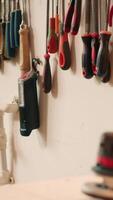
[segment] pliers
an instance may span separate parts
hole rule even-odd
[[[68,33],[71,32],[72,35],[76,35],[78,32],[80,24],[81,14],[81,10],[82,0],[71,0],[70,6],[69,6],[65,20],[64,25],[64,31]]]

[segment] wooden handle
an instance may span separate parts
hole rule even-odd
[[[19,32],[20,36],[20,70],[26,72],[30,71],[30,52],[29,37],[29,29],[27,25],[22,25],[20,28]]]

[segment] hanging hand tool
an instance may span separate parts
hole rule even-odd
[[[56,0],[56,11],[55,24],[55,32],[58,36],[59,32],[59,0]]]
[[[44,55],[45,61],[43,76],[43,89],[45,93],[49,93],[51,91],[52,87],[52,82],[51,73],[50,64],[49,60],[50,56],[48,52],[47,37],[48,39],[48,31],[49,17],[49,7],[50,5],[49,2],[50,4],[49,0],[47,0],[47,12],[46,21],[47,19],[46,24],[46,54]]]
[[[5,33],[5,45],[4,54],[6,55],[4,55],[6,59],[10,59],[14,57],[15,57],[15,49],[13,48],[11,48],[10,39],[10,0],[7,0],[5,4],[6,6],[5,10],[6,8],[6,18]]]
[[[81,11],[82,1],[80,0],[71,0],[70,6],[69,6],[65,20],[64,27],[64,31],[68,33],[71,32],[72,35],[76,35],[78,32],[80,24],[81,15]]]
[[[93,74],[96,75],[96,62],[99,46],[99,40],[98,25],[98,0],[91,0],[91,4],[92,18],[93,29],[93,33],[91,33],[92,39],[91,45],[92,47],[92,66]]]
[[[3,23],[2,25],[3,21],[3,11],[2,13],[3,5],[4,5],[1,0],[0,1],[0,67],[3,60],[3,52],[4,38],[3,25]]]
[[[108,82],[110,78],[110,63],[109,46],[109,41],[111,36],[111,32],[108,32],[107,29],[107,24],[108,26],[107,19],[107,4],[106,0],[103,0],[103,2],[101,2],[100,15],[101,15],[100,30],[101,30],[100,35],[100,47],[98,53],[96,65],[97,71],[97,75],[102,78],[103,83],[104,82]],[[102,22],[104,23],[102,27]]]
[[[65,32],[64,31],[63,29],[64,25],[64,17],[65,15],[64,8],[65,10],[64,6],[65,8],[64,4],[64,0],[61,0],[61,4],[60,2],[61,6],[62,14],[61,18],[60,31],[59,47],[59,64],[61,68],[61,69],[66,70],[68,70],[70,68],[71,64],[71,53],[69,45],[68,36],[69,35]]]
[[[24,0],[23,1],[23,17],[19,32],[20,36],[20,58],[21,62],[20,64],[21,76],[18,81],[19,97],[19,105],[20,123],[20,132],[22,136],[29,136],[32,130],[37,129],[38,129],[40,125],[39,112],[38,104],[37,91],[36,83],[37,81],[37,73],[32,70],[30,66],[30,44],[29,35],[30,29],[26,23],[25,24],[24,15],[26,1]]]
[[[71,24],[73,16],[75,3],[76,3],[76,0],[71,0],[67,13],[65,18],[64,27],[64,31],[68,33],[70,32],[71,28]]]
[[[14,26],[15,14],[16,4],[16,0],[11,0],[12,6],[11,5],[12,9],[12,10],[10,14],[10,42],[11,48],[15,48],[15,44],[14,35]]]
[[[17,0],[16,5],[15,15],[14,22],[14,35],[15,43],[15,47],[18,48],[20,43],[19,38],[19,31],[20,25],[22,21],[22,12],[21,12],[19,0]]]
[[[21,77],[25,76],[23,75],[30,71],[30,49],[29,38],[30,30],[27,24],[26,25],[25,17],[25,13],[26,9],[25,11],[26,6],[25,5],[26,1],[24,0],[23,1],[23,8],[22,19],[22,23],[21,23],[19,32],[20,36],[20,63]]]
[[[91,53],[91,42],[92,38],[90,32],[90,20],[91,14],[90,16],[91,12],[91,0],[85,0],[85,34],[83,35],[82,36],[83,43],[84,47],[83,45],[82,61],[83,76],[88,79],[92,78],[93,76],[92,66]]]
[[[55,32],[55,24],[54,9],[54,0],[52,0],[52,17],[50,19],[49,29],[48,40],[48,52],[51,53],[56,53],[58,49],[58,41],[57,34]]]
[[[71,26],[71,34],[73,35],[77,35],[80,25],[81,16],[81,12],[82,0],[75,0],[75,3],[73,16]]]

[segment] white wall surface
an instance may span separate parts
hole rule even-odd
[[[90,167],[96,162],[97,149],[101,134],[105,131],[113,131],[113,80],[107,84],[100,83],[94,78],[87,80],[82,77],[81,63],[82,43],[80,36],[83,28],[82,26],[79,34],[72,43],[73,64],[71,69],[67,71],[62,71],[58,66],[57,71],[57,77],[54,86],[54,90],[57,95],[55,96],[51,94],[46,95],[41,91],[39,94],[40,100],[40,104],[41,126],[39,131],[35,131],[27,138],[21,136],[19,132],[19,125],[18,116],[16,116],[14,126],[14,141],[15,153],[14,164],[15,162],[14,170],[15,178],[17,182],[49,179],[67,176],[73,176],[91,173]],[[46,15],[45,17],[46,9],[46,0],[30,0],[31,24],[33,31],[31,35],[31,41],[33,53],[36,56],[40,57],[42,61],[44,61],[45,43]],[[0,74],[0,92],[1,90],[0,100],[10,99],[10,96],[17,94],[17,81],[19,74],[19,65],[15,60],[15,63],[5,62],[4,72]],[[41,73],[43,68],[41,65],[40,69]]]

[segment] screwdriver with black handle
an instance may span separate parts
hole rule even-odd
[[[92,16],[92,20],[93,32],[91,33],[92,39],[91,45],[92,47],[92,67],[93,73],[95,76],[97,72],[96,71],[96,62],[99,46],[99,40],[98,25],[98,0],[91,0],[91,6]]]
[[[82,35],[83,46],[82,61],[83,76],[87,79],[89,79],[93,77],[92,65],[91,52],[91,42],[92,38],[90,32],[90,22],[91,6],[91,0],[85,0],[85,33],[86,34]]]
[[[100,45],[98,53],[97,60],[96,64],[97,74],[102,80],[102,81],[106,83],[107,82],[110,80],[110,60],[109,45],[109,41],[111,36],[111,32],[107,31],[107,24],[108,26],[107,17],[107,2],[106,0],[103,0],[102,4],[101,2],[100,12],[101,16],[100,29],[101,27],[100,36]],[[102,26],[102,22],[104,23],[103,28]],[[105,10],[105,14],[104,12]]]
[[[45,93],[49,93],[51,91],[52,87],[52,79],[51,75],[50,62],[49,63],[50,56],[48,52],[48,47],[47,43],[48,33],[49,19],[49,4],[50,6],[49,2],[50,4],[49,0],[47,0],[47,9],[46,13],[47,11],[46,24],[46,54],[44,55],[45,61],[43,75],[43,90]]]

